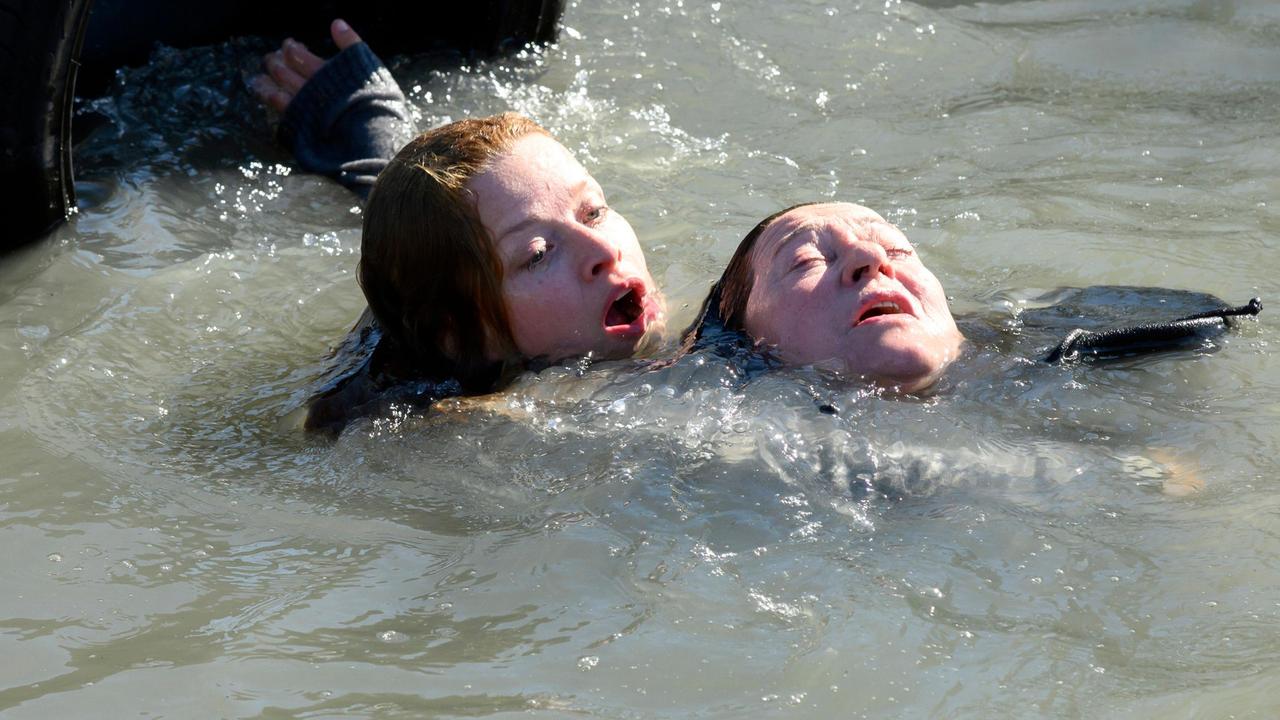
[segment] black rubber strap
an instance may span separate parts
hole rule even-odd
[[[1244,315],[1258,315],[1262,309],[1260,298],[1252,298],[1248,304],[1237,307],[1230,307],[1189,315],[1167,322],[1144,324],[1098,331],[1072,330],[1043,360],[1049,363],[1065,363],[1085,359],[1101,359],[1123,357],[1177,348],[1224,330],[1230,326],[1229,318]]]

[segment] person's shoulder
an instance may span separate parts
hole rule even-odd
[[[304,428],[307,432],[336,437],[351,421],[369,414],[379,394],[372,381],[367,362],[327,390],[313,397],[308,404]]]
[[[414,363],[408,361],[381,329],[371,311],[366,309],[361,317],[334,351],[329,369],[316,384],[317,388],[308,402],[303,428],[308,432],[336,437],[351,423],[361,418],[389,414],[394,407],[427,408],[442,399],[463,394],[462,385],[453,378],[426,378],[414,371]]]
[[[352,420],[369,413],[369,406],[380,394],[375,375],[374,358],[382,338],[382,332],[372,312],[366,308],[352,328],[333,351],[327,369],[315,383],[312,398],[308,401],[304,429],[309,432],[337,436]]]

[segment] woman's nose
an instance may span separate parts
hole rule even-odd
[[[894,271],[886,250],[881,244],[875,242],[855,241],[846,248],[843,253],[841,273],[842,282],[848,285],[853,285],[870,280],[881,273],[894,278]]]
[[[581,241],[582,252],[581,263],[583,279],[589,281],[602,274],[606,274],[621,261],[621,247],[607,235],[590,228],[581,228],[578,234]]]

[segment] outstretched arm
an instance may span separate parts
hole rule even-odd
[[[266,73],[251,80],[253,89],[263,102],[283,114],[279,135],[305,170],[333,177],[366,199],[378,173],[402,146],[414,137],[415,130],[406,99],[394,79],[370,49],[345,22],[338,19],[329,28],[340,53],[326,62],[295,40],[286,39],[280,49],[264,57]]]

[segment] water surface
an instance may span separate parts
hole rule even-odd
[[[795,202],[832,198],[866,203],[905,228],[980,342],[932,399],[896,399],[805,369],[744,380],[730,362],[702,353],[661,368],[634,361],[556,366],[489,400],[358,424],[332,444],[301,435],[296,413],[330,348],[364,307],[353,278],[361,220],[352,196],[333,182],[296,172],[241,80],[267,41],[158,53],[83,112],[106,118],[77,151],[83,208],[65,229],[0,264],[0,577],[0,711],[7,719],[120,715],[183,717],[1032,717],[1268,717],[1280,700],[1279,380],[1270,310],[1209,351],[1068,370],[1032,366],[1016,331],[1029,299],[1057,286],[1150,285],[1212,293],[1234,303],[1279,298],[1280,8],[1266,1],[635,3],[607,0],[570,5],[558,46],[491,63],[402,58],[391,63],[426,125],[514,108],[549,126],[591,168],[637,231],[681,327],[746,230],[767,213]],[[1126,459],[1172,455],[1205,489],[1175,498]]]

